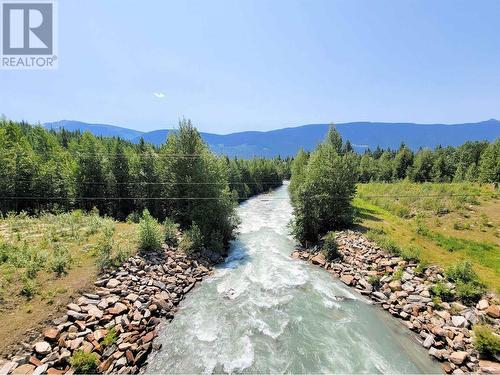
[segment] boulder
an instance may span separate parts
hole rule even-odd
[[[32,374],[35,369],[35,366],[31,364],[24,364],[20,366],[15,368],[12,372],[13,375],[25,375]]]
[[[51,346],[48,342],[44,341],[41,341],[36,343],[35,342],[34,349],[37,354],[43,355],[46,355],[50,353],[51,351]]]
[[[106,287],[111,289],[116,288],[119,284],[120,286],[120,281],[116,279],[111,279],[107,282]]]
[[[481,310],[485,310],[489,307],[489,303],[488,300],[484,299],[482,299],[476,304],[477,309]]]
[[[449,357],[449,361],[457,365],[461,365],[465,360],[468,356],[468,353],[464,351],[454,351],[456,352],[452,352]]]
[[[434,336],[432,334],[428,334],[424,341],[422,345],[427,349],[429,349],[435,343]]]
[[[486,360],[479,360],[479,367],[482,373],[491,374],[500,374],[500,363]]]
[[[44,338],[50,341],[56,341],[58,338],[60,331],[58,328],[47,328],[43,333]]]
[[[353,283],[354,277],[353,275],[345,274],[340,277],[340,280],[347,285],[351,285]]]
[[[486,309],[486,313],[490,316],[494,318],[500,318],[500,306],[498,305],[491,305]]]
[[[456,327],[462,328],[466,328],[468,325],[467,319],[464,317],[460,315],[454,315],[456,316],[452,316],[451,321],[452,319],[452,324]]]
[[[326,260],[323,254],[322,253],[318,253],[318,254],[311,258],[311,262],[314,264],[318,265],[323,266],[326,264]]]

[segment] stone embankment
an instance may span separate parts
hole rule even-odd
[[[51,323],[36,341],[23,343],[25,350],[12,356],[0,364],[0,374],[71,374],[75,372],[70,364],[70,360],[75,352],[95,353],[98,360],[97,373],[136,373],[146,362],[148,355],[153,348],[159,349],[154,340],[157,334],[156,328],[163,318],[171,319],[176,311],[176,307],[186,294],[211,271],[210,257],[189,257],[182,253],[165,249],[160,253],[132,257],[120,267],[103,275],[95,283],[96,289],[90,293],[86,293],[68,306],[66,314]]]
[[[497,330],[500,328],[500,306],[493,295],[486,296],[474,307],[467,307],[458,302],[434,304],[431,297],[430,288],[438,281],[446,282],[442,269],[434,266],[428,268],[419,275],[417,268],[417,263],[412,261],[408,262],[399,257],[388,254],[359,233],[351,231],[345,231],[338,234],[336,238],[341,256],[336,262],[328,262],[318,249],[297,250],[291,255],[295,258],[305,260],[324,268],[347,285],[357,289],[360,293],[370,298],[395,317],[401,319],[406,326],[417,334],[418,339],[431,356],[442,362],[442,368],[447,373],[459,374],[467,372],[500,373],[500,363],[492,361],[483,360],[473,346],[473,337],[472,326],[477,323],[487,323]],[[396,270],[403,270],[400,279],[394,278]]]

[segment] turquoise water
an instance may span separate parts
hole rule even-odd
[[[218,267],[213,277],[207,279],[188,296],[172,323],[165,325],[156,341],[163,344],[163,349],[151,357],[146,371],[150,373],[397,373],[441,373],[440,368],[411,337],[406,329],[386,313],[371,305],[362,297],[319,268],[290,257],[295,244],[288,234],[287,224],[292,214],[286,185],[272,193],[256,197],[239,206],[238,212],[242,221],[237,238],[232,245],[230,255],[224,264]]]

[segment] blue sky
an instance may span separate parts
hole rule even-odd
[[[264,130],[310,123],[369,121],[440,123],[472,122],[500,117],[500,33],[498,27],[500,1],[420,0],[279,1],[275,0],[203,1],[60,0],[58,6],[59,20],[59,68],[54,71],[0,71],[0,112],[13,119],[44,122],[65,119],[114,124],[144,130],[173,127],[181,116],[190,118],[200,130],[220,133],[247,130]]]

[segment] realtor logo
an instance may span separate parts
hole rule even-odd
[[[22,2],[12,1],[3,1],[1,4],[2,38],[2,48],[1,67],[7,69],[51,69],[56,67],[57,59],[54,40],[55,32],[55,4],[51,1],[38,1]]]

